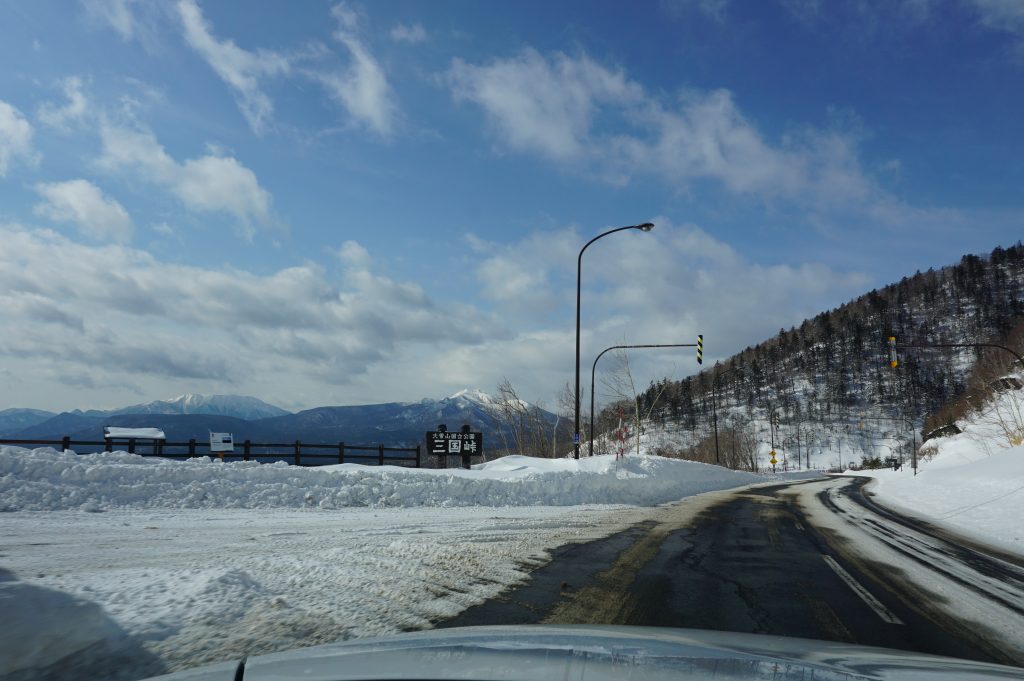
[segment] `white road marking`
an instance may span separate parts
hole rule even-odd
[[[840,578],[870,607],[874,610],[882,620],[891,624],[904,625],[902,621],[861,585],[843,568],[830,556],[822,554],[822,557],[825,561]]]

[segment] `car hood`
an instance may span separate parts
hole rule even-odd
[[[579,681],[651,681],[713,678],[717,681],[763,679],[780,680],[813,678],[817,681],[875,679],[897,681],[927,679],[1024,679],[1024,669],[909,652],[831,642],[761,635],[649,627],[539,625],[476,627],[425,631],[384,638],[362,639],[271,654],[160,676],[160,681],[278,681],[297,678],[306,681],[404,680],[413,679],[499,681],[540,680]]]

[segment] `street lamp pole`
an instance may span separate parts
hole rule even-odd
[[[580,450],[580,331],[581,309],[581,287],[582,259],[584,251],[594,242],[603,237],[616,232],[633,229],[648,232],[654,227],[653,223],[643,223],[643,224],[620,227],[602,233],[588,241],[579,252],[577,276],[576,318],[575,377],[575,420],[574,443],[574,458],[579,460]]]
[[[592,366],[591,396],[590,405],[590,425],[589,456],[593,457],[594,422],[595,404],[595,384],[596,366],[599,359],[606,353],[612,350],[619,349],[646,348],[691,347],[696,347],[696,344],[642,344],[640,345],[626,345],[612,346],[607,348],[597,355]]]

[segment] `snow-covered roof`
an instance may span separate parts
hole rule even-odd
[[[107,438],[127,439],[166,439],[164,432],[157,428],[127,428],[105,426],[103,435]]]

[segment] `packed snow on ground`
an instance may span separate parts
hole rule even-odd
[[[1024,445],[1011,446],[1006,429],[1024,405],[1024,391],[1008,391],[977,413],[957,423],[962,433],[932,440],[922,445],[917,476],[907,461],[901,471],[885,470],[850,472],[875,477],[876,483],[871,488],[883,503],[897,509],[927,518],[985,542],[997,545],[1019,554],[1024,554],[1024,526],[1020,523],[1024,515]]]
[[[345,465],[310,468],[201,458],[178,462],[117,452],[80,455],[51,449],[0,448],[0,530],[0,607],[5,619],[0,635],[0,677],[16,680],[38,678],[136,678],[222,660],[350,638],[425,628],[522,581],[560,545],[603,537],[642,521],[655,505],[710,491],[765,481],[763,477],[702,464],[649,456],[599,457],[577,461],[508,457],[460,471]]]

